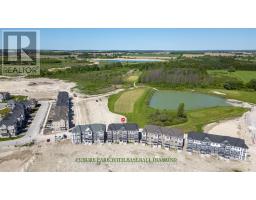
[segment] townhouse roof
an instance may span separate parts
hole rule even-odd
[[[183,138],[184,137],[184,133],[181,129],[173,128],[161,127],[161,130],[162,134],[168,136],[181,137]]]
[[[90,124],[86,125],[78,125],[73,128],[72,132],[75,133],[82,133],[88,131],[92,131],[94,133],[101,131],[105,132],[106,130],[106,125],[104,124]]]
[[[8,92],[0,92],[0,95],[4,96],[3,97],[3,98],[7,98],[10,97],[10,93]]]
[[[55,111],[53,117],[53,121],[68,120],[69,116],[69,96],[68,92],[62,91],[58,93],[56,104],[54,111]]]
[[[148,132],[157,133],[161,133],[161,127],[154,125],[146,125],[144,129],[144,131]]]
[[[138,125],[134,123],[111,123],[113,124],[109,124],[108,129],[108,131],[121,131],[119,130],[126,131],[138,131],[139,129]]]
[[[57,97],[56,106],[68,106],[69,99],[69,95],[68,92],[62,91],[60,92],[59,92]]]
[[[189,132],[188,135],[188,139],[199,140],[199,141],[210,140],[212,142],[216,143],[220,143],[238,147],[247,148],[248,150],[248,147],[243,139],[227,136],[218,135],[205,133],[191,132]]]
[[[16,118],[10,113],[4,117],[0,122],[0,127],[3,125],[7,126],[11,126],[16,124],[17,122],[17,118]]]
[[[29,99],[31,100],[27,100],[20,102],[26,107],[30,107],[32,105],[36,105],[37,103],[38,102],[34,99]]]
[[[15,106],[12,111],[12,115],[17,118],[21,116],[22,115],[24,115],[25,111],[24,104],[22,103],[16,103]]]
[[[105,132],[106,130],[106,125],[104,124],[90,124],[90,129],[91,127],[92,132],[103,132],[101,131]]]

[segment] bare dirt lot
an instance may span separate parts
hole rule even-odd
[[[102,123],[106,124],[113,123],[119,123],[121,119],[123,116],[110,112],[108,108],[108,96],[115,93],[120,92],[118,91],[113,91],[113,92],[103,95],[96,96],[92,96],[87,98],[85,98],[81,96],[74,98],[73,103],[74,101],[74,111],[75,115],[74,117],[74,121],[76,125],[80,124],[97,123]]]
[[[22,95],[27,96],[30,98],[35,98],[40,100],[45,99],[55,99],[57,94],[58,94],[58,91],[66,91],[70,92],[73,87],[75,87],[75,83],[67,82],[60,80],[59,80],[44,78],[29,79],[23,78],[1,78],[0,76],[0,91],[7,91],[14,95]]]
[[[30,147],[24,147],[18,148],[10,153],[0,153],[0,171],[81,171],[85,172],[94,171],[104,171],[108,172],[123,171],[142,171],[140,172],[149,171],[255,171],[256,166],[250,160],[246,161],[231,161],[223,160],[211,157],[207,157],[195,154],[189,154],[184,151],[180,152],[172,151],[144,146],[140,144],[122,144],[86,145],[77,145],[71,144],[69,140],[58,143],[37,145]],[[177,162],[161,163],[111,163],[90,163],[76,162],[76,158],[109,158],[107,157],[118,158],[116,157],[127,158],[146,158],[176,158]]]

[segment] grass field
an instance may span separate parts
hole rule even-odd
[[[115,105],[116,103],[123,94],[124,96],[127,92],[129,94],[130,91],[129,90],[121,93],[110,96],[109,100],[108,101],[108,106],[110,110],[111,111],[117,113],[122,114],[126,116],[128,120],[128,122],[133,122],[137,123],[140,127],[144,127],[147,123],[148,124],[149,119],[148,119],[150,114],[154,112],[154,109],[147,106],[147,100],[150,99],[151,92],[151,89],[147,88],[139,88],[139,90],[143,90],[139,92],[142,93],[136,101],[133,101],[133,112],[129,113],[119,112],[115,111]]]
[[[220,120],[232,118],[240,116],[247,111],[247,109],[236,107],[216,107],[212,108],[209,108],[191,111],[187,112],[188,121],[182,124],[173,126],[181,128],[185,131],[201,131],[203,126],[213,122],[219,121]],[[127,91],[114,95],[109,98],[109,109],[114,112],[125,115],[129,122],[133,122],[137,123],[141,127],[143,127],[150,122],[149,116],[156,110],[150,107],[149,107],[147,103],[151,97],[151,89],[147,88],[139,88],[144,91],[141,96],[136,99],[133,103],[133,112],[130,113],[118,112],[115,111],[115,106],[116,102],[120,101],[120,97],[130,93],[132,91]],[[204,92],[207,93],[206,89]],[[125,101],[125,97],[123,100]]]
[[[138,99],[142,96],[145,91],[145,89],[141,88],[137,88],[139,89],[135,89],[122,93],[121,95],[117,100],[115,103],[114,108],[114,112],[121,113],[129,113],[133,112],[134,106],[134,105]]]
[[[249,82],[251,79],[255,79],[256,77],[256,71],[241,71],[229,72],[225,70],[207,70],[208,73],[213,76],[217,77],[226,76],[236,78],[244,82],[245,83]]]
[[[236,90],[217,89],[216,89],[195,89],[195,91],[210,94],[214,94],[213,91],[220,92],[225,94],[227,95],[219,95],[229,99],[234,99],[251,103],[256,104],[256,92],[254,91]]]
[[[185,131],[202,131],[202,127],[210,123],[216,122],[222,120],[241,116],[243,113],[247,111],[247,109],[238,107],[216,107],[212,108],[209,108],[200,110],[192,111],[191,111],[187,113],[188,117],[188,121],[182,124],[176,125],[174,126],[180,128],[181,128]]]

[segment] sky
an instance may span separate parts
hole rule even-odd
[[[109,29],[94,29],[87,28],[83,29],[34,29],[40,31],[40,48],[45,50],[49,49],[56,50],[256,50],[256,29],[172,29],[174,28],[166,29]],[[2,38],[0,42],[2,46]],[[0,29],[1,31],[5,29]]]

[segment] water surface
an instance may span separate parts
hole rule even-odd
[[[164,60],[152,59],[99,59],[96,61],[102,62],[117,63],[121,62],[123,63],[127,62],[132,63],[138,63],[153,62],[161,62]]]
[[[187,110],[191,110],[205,108],[220,106],[231,106],[231,105],[227,103],[225,99],[220,97],[192,92],[169,91],[156,91],[153,95],[150,101],[150,106],[157,109],[165,109],[176,110],[181,102],[185,104],[185,109]]]

